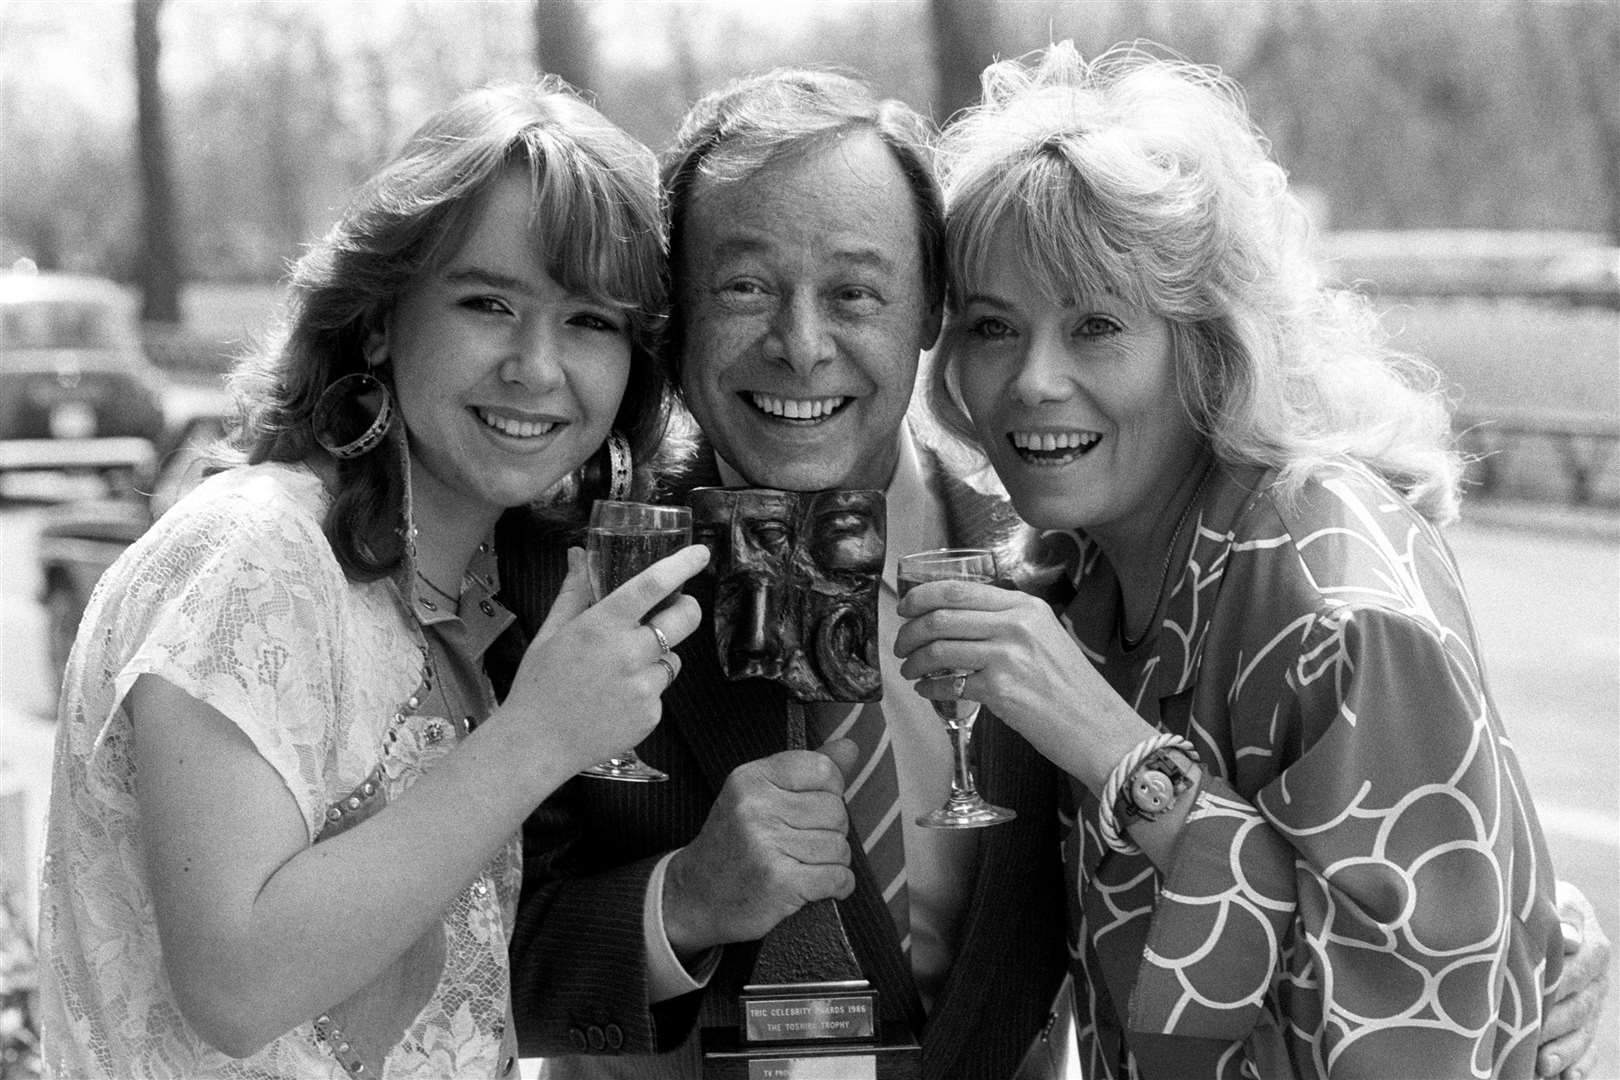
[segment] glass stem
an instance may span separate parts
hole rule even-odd
[[[978,711],[978,704],[973,702],[964,719],[946,715],[946,725],[953,752],[952,803],[979,799],[969,762],[969,750],[974,722]]]

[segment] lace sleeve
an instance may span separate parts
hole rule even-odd
[[[302,811],[312,840],[320,827],[325,800],[320,771],[335,741],[345,637],[338,624],[345,607],[338,592],[348,585],[310,513],[274,492],[261,499],[251,487],[239,495],[187,510],[144,547],[124,576],[125,597],[110,632],[126,641],[107,655],[128,657],[116,671],[115,706],[141,674],[155,674],[223,714],[246,734],[261,755],[283,778]]]

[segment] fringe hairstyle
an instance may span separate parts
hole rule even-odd
[[[526,169],[533,189],[531,238],[547,259],[546,270],[560,285],[624,311],[632,347],[629,380],[613,426],[629,438],[637,463],[648,463],[658,449],[668,416],[668,384],[656,359],[668,294],[656,162],[651,152],[597,112],[560,79],[550,76],[537,81],[494,84],[465,94],[427,120],[389,163],[359,189],[334,226],[293,265],[280,331],[268,345],[242,361],[231,378],[241,417],[233,440],[240,460],[291,462],[321,453],[311,431],[311,413],[323,390],[342,375],[367,370],[362,345],[411,283],[451,259],[475,223],[485,193],[510,169]],[[404,477],[398,455],[380,451],[338,464],[337,490],[323,527],[337,557],[352,580],[373,580],[391,573],[403,556],[402,516]],[[644,471],[640,492],[651,485]]]
[[[1284,493],[1295,492],[1318,464],[1341,455],[1359,460],[1387,479],[1420,512],[1441,525],[1456,518],[1462,463],[1450,437],[1448,406],[1433,368],[1390,350],[1364,297],[1325,286],[1310,253],[1308,218],[1247,112],[1240,90],[1216,71],[1152,54],[1142,45],[1119,46],[1088,63],[1065,41],[1027,58],[993,64],[982,73],[983,101],[945,129],[939,152],[946,202],[951,297],[965,296],[982,277],[991,239],[1006,230],[1016,238],[1031,274],[1052,297],[1109,290],[1171,322],[1179,390],[1188,414],[1221,460],[1278,468]],[[952,390],[953,374],[939,364],[931,371],[928,398],[943,427],[971,439],[971,428]]]

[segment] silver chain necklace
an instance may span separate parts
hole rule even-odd
[[[438,586],[419,570],[415,571],[417,577],[432,590],[447,601],[454,607],[459,605],[459,596],[452,595]]]

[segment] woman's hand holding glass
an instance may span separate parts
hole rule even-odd
[[[550,612],[527,651],[501,712],[516,708],[546,729],[551,753],[564,778],[639,743],[657,724],[661,715],[661,695],[679,672],[680,658],[671,649],[696,629],[702,615],[695,599],[675,593],[708,563],[708,550],[694,544],[652,564],[594,604],[584,550],[569,550],[569,572]]]
[[[931,698],[934,711],[945,724],[952,749],[953,764],[950,793],[944,805],[917,818],[915,823],[927,828],[960,829],[982,827],[1015,820],[1016,812],[990,803],[979,794],[970,763],[969,749],[973,728],[981,707],[978,700],[965,696],[966,680],[973,670],[955,666],[931,668],[923,678],[928,681],[949,683],[950,691],[943,697]],[[958,548],[923,551],[902,556],[897,565],[897,581],[901,598],[919,585],[940,581],[990,583],[996,579],[995,555],[987,549]]]
[[[937,702],[964,697],[984,704],[1047,758],[1096,793],[1117,761],[1153,730],[1113,691],[1044,601],[1024,593],[972,581],[936,581],[912,587],[901,600],[897,611],[904,620],[893,650],[903,661],[900,674],[917,682],[918,693]],[[944,669],[970,671],[958,688],[956,678],[929,676]]]
[[[597,602],[658,560],[692,543],[692,514],[689,508],[610,499],[595,500],[590,516],[586,548],[586,563],[593,602]],[[666,782],[668,775],[641,761],[631,743],[625,748],[581,771],[582,775],[602,779],[633,782]],[[648,614],[642,621],[652,629],[661,653],[654,661],[663,668],[671,685],[676,677],[678,659],[673,654],[671,641]],[[654,613],[677,598],[674,592],[653,609]]]

